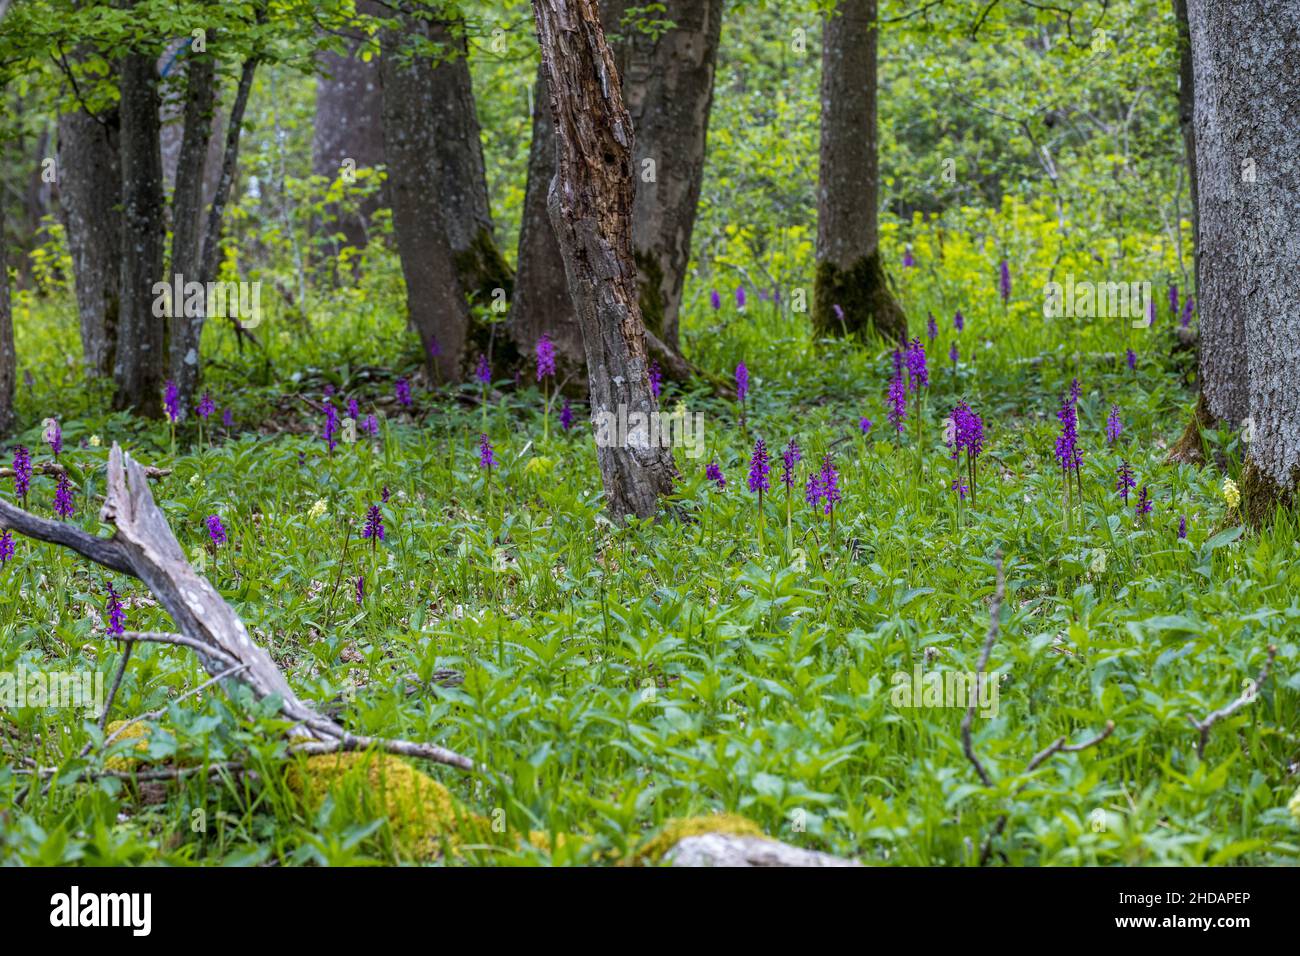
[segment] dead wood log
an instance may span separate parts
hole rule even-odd
[[[708,833],[683,838],[666,853],[664,859],[669,865],[677,867],[854,867],[862,865],[854,861],[819,852],[803,849],[777,841],[758,837],[719,833]]]
[[[282,714],[294,723],[294,744],[313,753],[374,748],[397,754],[427,759],[468,771],[482,770],[468,758],[436,745],[353,735],[299,699],[267,652],[252,640],[244,623],[207,580],[193,570],[149,489],[146,470],[115,443],[109,457],[106,496],[100,519],[116,530],[110,539],[91,535],[67,523],[40,518],[0,499],[0,529],[10,529],[31,538],[64,546],[103,566],[140,579],[174,620],[181,635],[135,635],[136,639],[181,644],[194,650],[207,672],[215,677],[239,669],[230,679],[248,686],[258,699],[278,697]]]

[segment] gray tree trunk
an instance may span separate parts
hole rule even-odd
[[[1300,2],[1296,0],[1242,0],[1228,5],[1214,0],[1188,0],[1195,73],[1198,163],[1200,188],[1202,353],[1240,348],[1242,355],[1215,360],[1211,370],[1220,375],[1233,371],[1229,394],[1235,399],[1244,386],[1250,438],[1245,496],[1249,517],[1256,522],[1270,518],[1275,501],[1292,497],[1300,475],[1300,275],[1295,268],[1300,259],[1300,131],[1297,112],[1300,94]],[[1215,399],[1223,400],[1222,381],[1206,379],[1204,386],[1213,412]],[[1208,339],[1203,335],[1208,320],[1223,337]]]
[[[4,204],[0,198],[0,437],[8,435],[15,422],[14,404],[16,381],[16,356],[12,320],[8,270]]]
[[[876,0],[840,0],[835,10],[824,18],[821,89],[821,128],[816,279],[812,323],[818,335],[861,335],[873,333],[895,342],[907,337],[906,318],[890,291],[879,251],[878,216],[879,196],[877,114],[877,55]]]
[[[478,304],[488,304],[497,288],[509,296],[513,286],[513,277],[495,242],[482,146],[463,22],[434,20],[427,25],[429,38],[443,50],[430,75],[432,98],[425,107],[431,112],[436,180],[449,245],[463,291]]]
[[[650,386],[644,329],[638,302],[637,272],[632,250],[633,170],[634,143],[630,117],[623,103],[616,70],[594,0],[532,0],[557,142],[557,171],[548,196],[548,208],[566,266],[570,293],[584,337],[592,416],[648,415],[658,410]],[[607,504],[614,517],[654,515],[661,497],[671,492],[676,470],[670,450],[650,443],[633,431],[626,442],[598,443],[597,453]]]
[[[214,60],[209,53],[191,53],[185,69],[186,87],[181,145],[178,153],[172,203],[173,241],[167,279],[180,274],[184,282],[201,281],[201,252],[200,237],[203,219],[206,163],[211,136],[216,84]],[[184,325],[189,322],[179,304],[174,303],[174,317],[169,321],[170,375],[179,384],[184,383],[183,394],[188,400],[197,373],[198,353]]]
[[[434,112],[433,71],[427,59],[404,55],[404,37],[426,30],[421,21],[400,17],[381,31],[381,72],[383,88],[383,120],[389,187],[395,234],[406,287],[408,315],[423,343],[426,365],[447,380],[458,376],[469,324],[469,312],[453,262],[444,215],[436,151],[437,125]],[[434,343],[439,353],[436,360],[432,356]]]
[[[658,37],[620,26],[630,0],[603,0],[602,21],[607,31],[621,33],[613,50],[636,137],[633,243],[640,279],[640,305],[647,329],[672,349],[678,349],[680,304],[703,177],[716,62],[723,16],[723,0],[668,0],[657,17],[674,22],[674,27]]]
[[[1240,428],[1248,413],[1248,371],[1243,276],[1245,250],[1238,216],[1251,194],[1246,190],[1261,185],[1243,182],[1243,161],[1248,158],[1234,128],[1240,121],[1229,114],[1236,65],[1230,61],[1236,50],[1212,49],[1229,29],[1223,10],[1211,11],[1203,0],[1188,0],[1188,18],[1193,63],[1194,113],[1198,191],[1198,241],[1199,383],[1211,418]]]
[[[556,347],[558,375],[582,385],[586,385],[586,357],[581,330],[569,291],[564,262],[547,207],[547,195],[555,173],[556,147],[553,122],[543,66],[539,68],[534,94],[531,142],[518,248],[518,268],[508,320],[511,340],[521,355],[530,355],[539,337],[545,332]]]
[[[321,55],[319,65],[322,71],[316,78],[316,101],[313,134],[313,173],[333,181],[339,177],[345,160],[352,160],[356,168],[374,168],[385,163],[382,118],[382,89],[379,59],[365,61],[355,53],[361,42],[356,41],[347,55],[328,52]],[[378,208],[388,204],[382,190],[364,200],[355,216],[332,209],[330,228],[342,233],[348,245],[361,248],[367,243],[369,219]],[[357,13],[372,16],[383,15],[379,4],[362,1],[357,6]]]
[[[60,115],[58,129],[58,181],[60,205],[72,262],[86,374],[106,378],[113,375],[121,297],[122,230],[120,208],[122,183],[119,155],[119,113],[116,108],[97,119],[80,110]]]
[[[116,388],[115,407],[150,416],[160,415],[165,362],[165,318],[153,316],[153,285],[162,278],[165,236],[165,208],[159,134],[159,99],[155,57],[129,51],[120,59],[119,90],[122,217],[121,301],[114,372]]]

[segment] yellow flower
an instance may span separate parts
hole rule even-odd
[[[89,439],[89,445],[92,447],[101,447],[101,441],[100,436],[96,435],[91,435]]]
[[[308,512],[308,516],[309,520],[314,520],[324,515],[327,509],[326,503],[324,499],[318,499],[311,507]]]
[[[1236,508],[1240,502],[1240,492],[1236,483],[1230,478],[1225,478],[1223,485],[1223,495],[1229,509],[1232,510]]]

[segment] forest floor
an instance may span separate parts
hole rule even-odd
[[[103,395],[74,377],[75,321],[49,304],[50,335],[23,332],[18,352],[41,373],[19,387],[30,429],[18,440],[46,461],[39,419],[58,414],[77,493],[75,523],[94,531],[108,447],[119,441],[143,463],[174,469],[153,488],[180,541],[283,669],[293,687],[356,732],[438,742],[488,765],[483,778],[425,765],[461,811],[494,825],[456,836],[456,822],[425,820],[385,779],[407,772],[396,764],[338,766],[330,788],[297,784],[273,708],[211,692],[166,705],[207,678],[186,649],[141,645],[130,660],[113,718],[166,708],[147,734],[77,758],[98,733],[93,714],[32,706],[0,711],[0,861],[32,863],[340,863],[436,860],[508,864],[629,860],[666,820],[725,812],[746,818],[771,837],[875,864],[971,864],[1004,814],[991,859],[1018,864],[1180,864],[1293,861],[1300,851],[1293,799],[1300,748],[1297,526],[1284,519],[1260,533],[1243,533],[1219,469],[1164,463],[1194,401],[1166,306],[1152,328],[1044,321],[1029,301],[1001,302],[995,280],[962,300],[918,269],[900,277],[914,332],[928,348],[929,386],[911,395],[901,435],[887,421],[888,350],[808,341],[803,319],[758,299],[691,316],[683,346],[704,367],[729,371],[744,359],[752,378],[746,408],[667,385],[663,401],[705,415],[703,455],[680,450],[676,518],[619,528],[606,521],[585,407],[567,432],[531,382],[497,381],[480,409],[475,385],[415,390],[410,408],[394,400],[395,372],[367,374],[402,344],[414,369],[413,339],[382,309],[315,336],[268,332],[277,372],[250,374],[225,341],[208,381],[217,409],[201,436],[191,413],[178,429],[104,413]],[[23,540],[0,572],[0,671],[114,672],[121,650],[103,633],[109,583],[122,595],[129,630],[168,629],[143,585],[88,565],[70,552]],[[1006,598],[970,740],[990,785],[964,752],[953,676],[974,676],[989,628],[998,554],[1006,573]],[[959,501],[942,422],[964,400],[985,422],[975,500]],[[1082,497],[1067,504],[1054,450],[1061,402],[1076,378]],[[145,784],[109,775],[74,783],[79,771],[131,766],[134,759],[159,768],[237,761],[243,769]],[[326,385],[342,417],[351,397],[379,430],[329,451],[321,436]],[[833,519],[804,500],[807,477],[830,451],[840,478]],[[1203,755],[1193,723],[1251,690],[1274,644],[1277,661],[1252,700],[1210,729]],[[773,457],[762,513],[746,482],[755,437]],[[1208,450],[1239,479],[1241,439],[1226,431],[1205,434]],[[1077,744],[1105,732],[1097,745],[1026,766],[1058,736]],[[779,456],[793,437],[803,453],[788,501]],[[928,674],[948,674],[948,694],[899,697]],[[48,516],[55,481],[36,476],[29,506]],[[361,537],[368,508],[380,506],[384,540]],[[30,786],[32,766],[64,768],[52,787]],[[1121,460],[1136,474],[1126,499],[1115,488]],[[480,467],[480,432],[493,443],[496,468]],[[206,520],[219,515],[227,540],[213,546]],[[952,326],[954,300],[965,310],[963,331]],[[1113,405],[1123,432],[1107,441]],[[714,461],[726,487],[704,475]],[[1153,507],[1136,514],[1143,487]]]

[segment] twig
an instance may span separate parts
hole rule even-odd
[[[1000,614],[1005,598],[1005,582],[1002,551],[998,551],[995,556],[996,568],[996,585],[991,610],[990,625],[977,666],[975,676],[975,692],[962,722],[961,729],[963,750],[968,760],[972,763],[985,786],[992,787],[992,781],[986,769],[974,752],[971,737],[971,728],[976,708],[976,699],[981,680],[986,670],[992,649],[998,638],[1000,626]]]
[[[1269,678],[1277,650],[1275,645],[1270,644],[1267,648],[1267,657],[1258,677],[1238,698],[1229,704],[1209,713],[1201,722],[1189,715],[1188,719],[1200,734],[1197,750],[1198,758],[1203,758],[1210,731],[1217,722],[1230,716],[1243,707],[1256,699],[1259,690]]]
[[[112,743],[130,727],[145,720],[156,720],[164,715],[169,707],[199,693],[216,683],[248,668],[248,664],[240,664],[212,677],[203,683],[168,702],[167,706],[138,716],[126,721],[104,740],[105,747]]]
[[[176,780],[202,772],[212,773],[239,772],[244,770],[242,762],[233,761],[221,763],[186,767],[155,768],[148,770],[86,770],[78,774],[71,782],[86,782],[106,778],[112,778],[142,782],[162,780]],[[35,770],[14,770],[15,775],[32,775],[48,781],[60,774],[60,768],[40,768]]]
[[[134,647],[134,641],[125,644],[119,666],[100,718],[99,725],[101,733],[105,730],[113,703],[121,685],[128,662]]]

